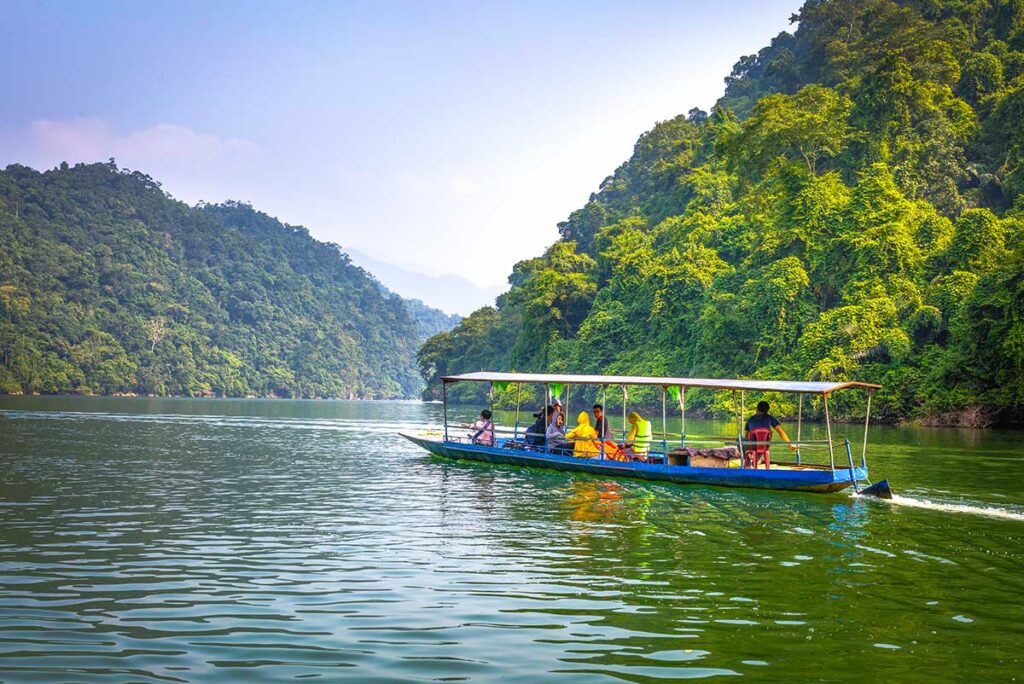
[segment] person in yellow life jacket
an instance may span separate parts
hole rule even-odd
[[[581,411],[578,416],[578,422],[577,426],[567,433],[565,437],[567,441],[573,442],[573,456],[581,458],[591,458],[600,454],[600,447],[597,440],[598,436],[596,431],[590,424],[589,414],[585,411]]]
[[[632,456],[639,459],[646,459],[649,452],[652,440],[652,427],[650,421],[645,420],[637,412],[631,412],[627,417],[627,421],[631,426],[625,442],[623,448]]]

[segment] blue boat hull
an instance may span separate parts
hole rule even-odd
[[[766,469],[708,468],[580,458],[564,455],[450,442],[401,433],[406,438],[433,454],[453,459],[543,468],[615,477],[633,478],[682,484],[696,484],[795,491],[822,492],[835,492],[852,486],[855,480],[864,481],[868,476],[867,469],[858,467],[837,469],[807,467],[799,469],[779,468]]]

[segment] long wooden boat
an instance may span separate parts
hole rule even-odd
[[[803,382],[624,376],[502,373],[498,372],[479,372],[443,377],[444,424],[442,428],[401,435],[435,455],[454,459],[581,472],[604,476],[634,478],[664,482],[811,492],[836,492],[852,486],[861,494],[890,497],[887,481],[870,485],[866,458],[871,396],[881,386],[863,382]],[[474,443],[468,439],[451,435],[448,418],[447,386],[456,382],[481,382],[502,387],[516,385],[531,384],[543,385],[548,399],[559,394],[573,385],[594,385],[604,387],[622,387],[624,424],[628,386],[652,386],[662,388],[662,429],[644,461],[631,460],[625,461],[608,458],[603,449],[593,458],[581,458],[566,454],[549,452],[545,446],[526,445],[519,427],[519,405],[516,410],[516,424],[511,436],[496,437],[493,445]],[[781,392],[799,394],[795,462],[772,463],[769,468],[743,467],[743,458],[737,463],[727,459],[717,467],[707,467],[709,459],[690,458],[696,451],[685,447],[696,438],[686,435],[685,391],[691,387],[733,391],[739,394],[739,421],[735,440],[728,438],[738,456],[753,445],[744,441],[742,426],[746,392]],[[828,399],[835,391],[861,389],[868,393],[860,462],[855,464],[850,440],[833,441]],[[801,440],[803,399],[807,395],[823,397],[828,438],[824,443]],[[671,435],[666,432],[668,394],[678,394],[682,431]],[[828,463],[809,463],[802,455],[814,448],[828,452]],[[837,445],[843,462],[836,463]]]

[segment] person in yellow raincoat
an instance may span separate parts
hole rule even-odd
[[[651,422],[642,418],[637,412],[631,412],[626,419],[631,427],[624,443],[623,448],[633,460],[645,460],[649,453],[653,436]]]
[[[600,449],[597,432],[590,424],[589,414],[585,411],[583,411],[578,414],[577,426],[567,433],[565,437],[567,441],[573,442],[574,446],[573,453],[574,457],[585,458],[591,458],[599,455]]]

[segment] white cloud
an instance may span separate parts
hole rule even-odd
[[[259,149],[254,143],[236,138],[222,138],[208,134],[201,134],[182,126],[163,124],[131,133],[126,137],[116,139],[114,143],[118,158],[123,158],[128,166],[137,162],[188,165],[232,163],[243,162],[257,154]]]
[[[62,161],[70,161],[99,160],[100,156],[109,149],[109,144],[114,138],[109,128],[103,121],[93,118],[78,118],[62,121],[40,120],[32,122],[28,127],[26,143],[35,150],[35,159],[45,159],[44,167],[51,167]]]
[[[10,159],[0,159],[4,163],[18,162],[42,169],[51,168],[63,162],[71,163],[104,161],[113,157],[120,167],[143,171],[159,181],[175,196],[188,202],[204,199],[222,200],[245,188],[234,181],[248,170],[258,157],[260,150],[252,141],[197,132],[185,126],[162,124],[121,134],[100,118],[74,118],[63,120],[37,120],[22,129],[0,136],[1,149],[10,150]]]

